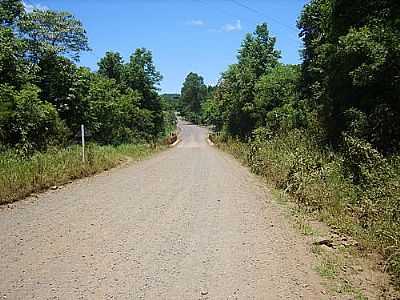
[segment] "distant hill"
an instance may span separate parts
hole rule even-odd
[[[161,97],[166,98],[164,99],[178,101],[180,98],[180,94],[171,94],[165,93],[167,94],[162,94]]]

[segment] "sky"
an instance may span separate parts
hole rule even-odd
[[[144,47],[152,51],[155,65],[164,77],[160,85],[161,93],[179,93],[186,75],[190,72],[195,72],[203,76],[206,84],[216,84],[221,74],[231,64],[236,62],[237,52],[246,33],[254,31],[258,23],[267,22],[272,36],[277,38],[276,46],[282,53],[282,63],[299,64],[302,44],[298,37],[296,22],[307,0],[112,0],[25,0],[26,5],[70,12],[83,23],[88,35],[91,52],[82,54],[79,64],[97,71],[97,62],[108,51],[119,51],[126,61],[136,48]]]

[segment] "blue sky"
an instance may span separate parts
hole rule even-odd
[[[80,64],[89,67],[93,70],[97,70],[97,61],[109,50],[120,52],[126,60],[136,48],[143,47],[152,50],[155,64],[164,77],[160,87],[162,91],[170,93],[179,92],[185,76],[190,72],[196,72],[203,76],[207,84],[215,84],[223,71],[236,60],[237,51],[246,33],[253,31],[258,23],[267,22],[273,35],[277,37],[277,48],[282,51],[282,62],[287,63],[300,63],[299,51],[302,45],[297,36],[296,21],[307,0],[113,0],[30,0],[25,3],[57,10],[69,11],[82,21],[88,33],[90,46],[94,51],[82,54]]]

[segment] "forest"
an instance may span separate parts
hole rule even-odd
[[[90,51],[87,33],[81,22],[68,12],[36,9],[27,12],[21,0],[1,0],[0,6],[0,203],[12,201],[35,191],[76,178],[109,168],[117,164],[127,156],[139,157],[148,153],[175,129],[175,113],[168,101],[160,97],[158,85],[163,77],[153,63],[152,52],[144,48],[135,49],[126,62],[118,52],[109,51],[98,62],[98,71],[94,72],[78,65],[81,52]],[[80,152],[76,145],[80,140],[80,125],[84,125],[88,134],[87,164],[81,165]]]
[[[272,36],[266,23],[258,25],[254,32],[246,35],[237,53],[237,62],[229,66],[223,73],[216,87],[210,88],[205,85],[202,76],[190,73],[183,84],[180,107],[183,115],[192,120],[210,126],[215,131],[210,137],[219,147],[232,153],[250,167],[252,171],[264,177],[275,187],[282,190],[305,210],[331,225],[358,238],[366,249],[376,249],[385,257],[387,268],[400,278],[400,80],[400,2],[392,0],[372,1],[312,0],[304,7],[297,24],[304,46],[301,50],[302,63],[298,65],[288,65],[281,62],[281,53],[276,47],[276,38]]]
[[[13,148],[29,154],[33,151],[45,150],[52,146],[65,146],[71,144],[82,123],[92,134],[92,141],[101,144],[118,144],[132,142],[139,142],[155,140],[164,135],[167,127],[166,120],[169,120],[158,92],[157,87],[162,77],[153,63],[152,53],[144,48],[136,49],[125,63],[119,53],[110,51],[98,62],[99,70],[93,73],[87,68],[76,66],[81,52],[90,50],[87,34],[80,21],[69,13],[46,10],[35,10],[26,13],[22,2],[17,0],[1,1],[0,12],[1,21],[0,36],[1,45],[0,62],[0,143],[4,149]]]

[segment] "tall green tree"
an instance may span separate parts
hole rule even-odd
[[[275,49],[276,39],[275,37],[271,37],[266,23],[262,23],[256,27],[256,29],[253,34],[248,33],[242,43],[238,56],[238,64],[242,67],[248,69],[255,78],[255,80],[259,79],[262,75],[274,68],[278,63],[278,61],[281,57],[280,51]]]
[[[21,87],[25,83],[33,78],[34,73],[31,72],[31,68],[26,62],[24,57],[26,46],[24,42],[16,37],[11,28],[0,26],[0,83],[7,83],[17,87]]]
[[[88,126],[92,133],[95,141],[105,144],[119,144],[125,142],[133,142],[147,140],[154,138],[153,134],[157,125],[154,121],[153,111],[141,108],[141,96],[140,92],[131,90],[129,88],[122,92],[115,80],[104,77],[105,76],[94,75],[90,83],[88,92],[86,96],[86,101],[89,105]]]
[[[144,48],[137,49],[125,64],[118,52],[107,52],[106,56],[99,62],[99,72],[93,73],[89,69],[77,66],[76,62],[81,52],[89,50],[86,33],[81,22],[69,13],[45,10],[24,11],[23,1],[9,0],[0,0],[0,142],[2,146],[17,147],[25,151],[44,150],[51,145],[62,145],[72,141],[71,137],[76,132],[81,124],[85,124],[93,133],[93,142],[117,144],[127,142],[147,141],[155,139],[165,132],[164,128],[174,119],[167,106],[162,105],[158,91],[158,86],[162,77],[154,65],[152,53]]]
[[[99,68],[98,71],[99,74],[115,80],[117,83],[121,83],[124,64],[123,60],[119,52],[114,52],[108,51],[105,55],[98,63]]]
[[[29,44],[29,48],[34,61],[38,61],[42,57],[48,55],[65,55],[70,57],[77,62],[80,56],[80,52],[85,51],[89,51],[88,40],[86,32],[81,22],[68,12],[59,12],[48,10],[38,10],[36,9],[31,12],[24,14],[19,23],[19,31],[21,35]]]
[[[145,98],[153,93],[157,91],[159,83],[162,79],[160,72],[156,68],[153,61],[152,52],[144,48],[138,48],[131,56],[129,62],[125,65],[123,77],[125,85],[133,90],[140,91]]]
[[[199,75],[195,73],[191,72],[186,77],[181,90],[181,102],[183,106],[183,111],[186,116],[193,121],[197,121],[198,117],[200,116],[201,108],[202,103],[205,101],[207,94],[207,87],[204,83],[204,79]]]
[[[134,91],[138,91],[141,95],[141,99],[140,104],[141,108],[152,112],[152,117],[155,125],[153,128],[152,133],[155,137],[163,131],[163,114],[162,110],[161,99],[158,93],[158,86],[162,78],[162,76],[154,64],[153,59],[152,52],[144,48],[138,48],[131,56],[129,62],[124,65],[122,78],[122,82],[124,86]]]
[[[255,87],[260,78],[265,74],[269,73],[278,63],[280,56],[280,52],[275,49],[276,38],[270,36],[267,24],[264,23],[257,26],[253,34],[247,34],[239,50],[238,59],[237,64],[231,65],[227,71],[223,73],[221,80],[218,87],[220,92],[215,93],[221,104],[225,130],[230,134],[244,139],[249,137],[256,127],[259,117],[256,106],[255,99]]]

